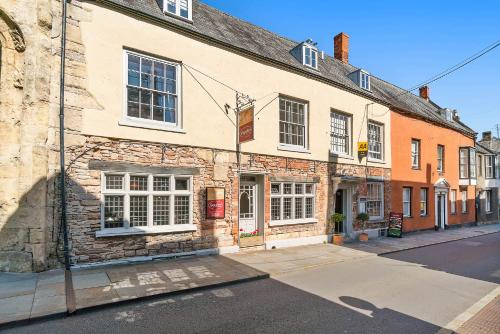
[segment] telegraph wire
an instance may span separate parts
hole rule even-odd
[[[188,71],[188,67],[189,68],[195,71],[212,80],[229,89],[237,93],[241,93],[240,91],[219,80],[189,65],[185,63],[182,64],[187,67],[186,68]]]

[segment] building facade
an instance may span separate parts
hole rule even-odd
[[[477,173],[478,181],[476,191],[477,223],[498,223],[500,219],[499,191],[500,187],[500,168],[499,164],[500,154],[500,140],[492,136],[491,132],[484,132],[480,141],[476,143],[477,161]]]
[[[461,123],[455,111],[440,108],[429,100],[429,89],[425,86],[420,93],[421,103],[426,106],[425,113],[411,115],[394,110],[391,117],[392,131],[391,135],[394,164],[392,171],[392,207],[394,211],[403,214],[403,228],[405,232],[421,230],[440,229],[467,224],[475,223],[475,186],[477,181],[474,142],[476,133]]]
[[[361,230],[355,216],[364,211],[370,216],[366,229],[371,236],[378,236],[390,212],[400,210],[401,201],[392,199],[404,180],[428,185],[430,200],[435,187],[467,191],[466,199],[474,201],[473,178],[458,180],[458,166],[451,164],[460,147],[474,148],[472,130],[458,124],[427,122],[434,116],[434,104],[375,77],[366,70],[349,64],[349,37],[342,32],[334,37],[331,57],[320,51],[312,40],[296,42],[226,14],[195,0],[182,1],[138,0],[72,1],[68,4],[64,99],[65,121],[65,178],[67,201],[60,203],[58,165],[60,149],[58,139],[60,30],[61,26],[60,1],[48,1],[40,8],[14,0],[0,6],[0,14],[6,25],[1,31],[2,55],[0,103],[13,111],[1,120],[3,140],[1,189],[0,244],[0,271],[38,271],[58,266],[61,260],[61,208],[66,206],[71,264],[79,265],[120,259],[188,254],[235,252],[244,247],[271,248],[324,242],[333,231],[328,218],[336,211],[346,218],[334,231],[354,239]],[[406,164],[407,159],[397,148],[409,138],[399,130],[417,122],[423,133],[434,131],[454,137],[446,144],[446,178],[419,175],[406,180],[403,166],[395,179],[393,161]],[[474,205],[467,203],[465,213],[448,218],[442,226],[474,221]],[[19,48],[23,29],[36,41]],[[240,131],[238,114],[245,120],[245,133]],[[358,143],[367,147],[366,157],[358,152]],[[414,227],[431,228],[436,224],[426,222]],[[250,133],[249,140],[237,143]],[[35,11],[41,17],[28,16]]]

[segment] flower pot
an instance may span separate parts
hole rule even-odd
[[[259,246],[263,244],[263,236],[256,235],[256,236],[240,238],[239,244],[240,242],[240,247],[248,247]]]
[[[344,236],[341,234],[334,234],[332,240],[333,244],[338,245],[340,246],[344,244]]]
[[[359,241],[365,242],[368,241],[368,234],[364,232],[360,234],[359,235]]]

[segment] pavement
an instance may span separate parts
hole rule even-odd
[[[164,260],[158,260],[139,263],[99,266],[77,269],[72,269],[72,286],[68,306],[77,311],[104,305],[120,303],[133,300],[168,294],[199,290],[208,287],[216,287],[256,279],[268,278],[268,274],[221,256],[201,256]],[[34,320],[41,317],[65,314],[67,310],[65,289],[64,270],[58,270],[37,274],[20,274],[0,273],[0,325],[8,326],[14,322]]]
[[[356,241],[343,244],[348,248],[368,252],[380,255],[410,249],[416,248],[468,238],[488,234],[500,232],[500,223],[496,224],[454,228],[445,230],[435,231],[429,231],[413,232],[404,234],[402,238],[381,237],[369,240],[369,242],[362,242]]]
[[[331,263],[324,259],[321,265],[299,267],[304,258],[299,256],[301,247],[297,247],[296,270],[277,270],[273,278],[259,280],[194,291],[147,300],[141,299],[104,308],[93,308],[81,311],[70,317],[32,323],[25,326],[6,329],[6,334],[25,333],[134,333],[313,333],[397,333],[448,334],[470,328],[465,334],[498,333],[497,304],[491,304],[500,293],[499,284],[479,278],[489,278],[491,270],[483,271],[480,263],[474,265],[469,262],[470,258],[459,255],[453,258],[453,266],[472,265],[471,272],[457,273],[449,272],[446,262],[450,261],[449,255],[464,247],[457,244],[467,241],[473,242],[476,246],[467,246],[465,253],[472,253],[471,258],[483,257],[496,258],[500,244],[500,234],[496,233],[392,254],[402,256],[409,252],[410,262],[369,253],[364,256],[357,256],[364,252],[348,249],[354,257],[343,261]],[[430,267],[428,248],[432,249],[442,263],[434,262]],[[329,249],[343,248],[330,245],[317,245]],[[268,251],[281,257],[280,250]],[[271,256],[270,261],[278,262]],[[328,252],[319,253],[326,256]]]

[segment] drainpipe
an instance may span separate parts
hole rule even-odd
[[[65,269],[70,270],[69,248],[68,243],[68,235],[66,211],[66,196],[65,179],[66,175],[65,170],[65,156],[64,133],[65,129],[64,124],[64,114],[65,80],[65,65],[66,43],[67,6],[67,0],[63,0],[62,5],[61,39],[60,77],[60,102],[59,123],[60,135],[59,133],[60,145],[60,187],[61,197],[60,195],[61,203],[61,227],[63,231],[64,253]]]

